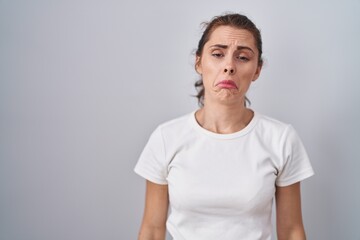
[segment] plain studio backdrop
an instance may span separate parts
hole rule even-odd
[[[150,134],[158,124],[197,109],[193,84],[198,78],[194,70],[194,50],[201,35],[200,23],[227,11],[243,13],[255,22],[262,32],[265,64],[260,77],[250,90],[251,107],[259,112],[292,124],[296,128],[306,147],[316,174],[302,183],[303,213],[308,240],[360,240],[360,156],[359,151],[360,91],[360,1],[165,1],[90,1],[0,0],[0,240],[61,240],[136,239],[144,207],[145,181],[132,171]]]

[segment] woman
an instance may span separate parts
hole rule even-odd
[[[146,201],[143,220],[138,239],[165,239],[166,228],[175,240],[246,239],[244,240],[272,239],[271,213],[274,196],[276,200],[277,232],[279,240],[305,239],[305,233],[302,221],[300,195],[300,181],[313,175],[313,170],[301,141],[291,126],[260,114],[246,107],[246,93],[251,83],[259,78],[262,66],[262,44],[260,32],[252,22],[245,16],[237,14],[229,14],[213,18],[208,24],[198,45],[195,67],[201,78],[195,85],[199,90],[198,98],[201,108],[192,113],[160,125],[152,134],[135,168],[135,172],[147,179],[146,190]],[[168,217],[168,205],[172,210]]]

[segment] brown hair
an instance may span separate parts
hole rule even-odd
[[[223,15],[214,17],[211,21],[207,23],[202,23],[205,29],[199,42],[198,47],[195,53],[197,57],[201,57],[203,50],[204,46],[209,39],[212,33],[217,27],[222,26],[230,26],[235,28],[248,30],[254,37],[256,46],[258,50],[259,54],[258,59],[258,63],[260,66],[263,64],[262,55],[262,41],[260,31],[252,21],[245,16],[240,14],[227,14]],[[203,83],[203,79],[202,78],[196,81],[194,85],[198,92],[196,96],[198,99],[198,103],[201,108],[204,104],[204,97],[205,91]],[[251,103],[246,96],[245,106],[246,106],[246,102]],[[194,64],[197,66],[200,60],[199,60]]]

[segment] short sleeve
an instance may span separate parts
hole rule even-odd
[[[165,155],[164,142],[162,136],[161,129],[159,126],[151,135],[146,145],[143,150],[137,163],[134,169],[135,173],[152,182],[159,184],[166,185],[167,183],[167,165],[165,159]]]
[[[315,174],[314,172],[309,159],[306,151],[302,142],[294,128],[290,125],[286,130],[283,137],[282,144],[282,152],[283,164],[280,170],[276,180],[276,185],[281,187],[290,185],[303,180]]]

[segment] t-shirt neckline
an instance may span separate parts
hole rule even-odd
[[[259,117],[257,112],[253,110],[252,110],[254,114],[253,117],[247,126],[244,128],[236,132],[228,134],[222,134],[213,132],[208,130],[204,128],[198,123],[196,119],[195,114],[197,110],[194,110],[190,115],[190,121],[192,126],[199,132],[213,138],[222,139],[232,139],[241,137],[247,134],[253,129],[257,122]]]

